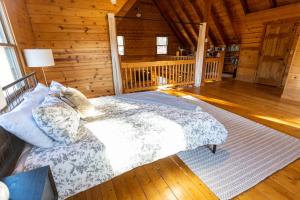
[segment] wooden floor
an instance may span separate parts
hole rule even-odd
[[[208,199],[218,199],[196,175],[176,156],[172,156],[135,169],[82,193],[70,198],[70,200],[111,199],[115,200],[140,199],[180,199],[193,200]],[[192,88],[177,90],[166,91],[167,93],[179,96],[183,96],[190,95],[233,112],[291,135],[300,138],[300,104],[293,102],[280,99],[281,92],[279,89],[258,85],[251,84],[228,80],[218,83],[207,84],[202,88]],[[241,200],[279,200],[300,199],[300,159],[276,173],[254,187],[235,198]]]

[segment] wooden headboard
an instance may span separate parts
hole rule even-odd
[[[19,157],[24,149],[25,142],[16,137],[12,134],[8,132],[0,126],[0,178],[10,175],[14,169]],[[1,115],[2,114],[9,112],[19,105],[24,99],[24,94],[28,92],[33,90],[37,84],[37,81],[35,73],[30,73],[32,74],[27,75],[12,83],[4,87],[3,88],[4,93],[8,105],[5,109],[1,111]]]

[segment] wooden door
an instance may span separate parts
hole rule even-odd
[[[256,78],[257,83],[274,86],[281,87],[283,86],[283,79],[285,72],[288,60],[290,53],[289,53],[291,48],[295,29],[295,23],[281,23],[279,24],[271,24],[267,25],[263,44]]]

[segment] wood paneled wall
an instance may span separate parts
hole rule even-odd
[[[230,12],[233,17],[235,27],[239,34],[241,47],[240,58],[237,75],[237,79],[243,81],[251,82],[255,82],[261,48],[263,43],[266,26],[266,24],[275,21],[291,19],[296,20],[294,19],[300,16],[297,10],[300,8],[299,4],[284,6],[272,9],[260,11],[252,13],[245,15],[244,11],[240,2],[240,0],[224,0],[230,8]]]
[[[118,19],[117,24],[117,29],[118,35],[121,35],[125,37],[125,57],[150,57],[156,55],[156,36],[166,36],[169,38],[168,55],[174,55],[179,48],[177,47],[181,45],[176,36],[169,26],[152,0],[138,0],[136,4],[132,7],[125,17],[128,17],[129,19],[124,18]],[[139,8],[142,13],[142,19],[152,19],[150,20],[141,20],[136,17],[137,12],[136,8]]]
[[[53,49],[56,65],[45,70],[49,81],[54,80],[58,81],[68,86],[77,88],[89,97],[94,97],[104,95],[110,95],[114,93],[113,87],[111,59],[109,41],[107,19],[107,13],[112,12],[117,13],[128,0],[118,0],[117,5],[113,5],[110,0],[66,0],[62,1],[44,0],[26,0],[26,4],[31,22],[35,44],[35,48],[49,48]]]
[[[292,58],[291,63],[290,69],[288,74],[287,79],[283,93],[282,97],[286,99],[288,99],[296,101],[300,101],[300,25],[298,25],[296,39],[297,37],[296,44],[294,50],[295,53],[294,54]]]

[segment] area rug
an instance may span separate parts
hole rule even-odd
[[[296,160],[300,157],[300,140],[237,115],[190,96],[186,96],[182,98],[172,96],[158,92],[143,92],[126,95],[131,99],[139,101],[143,101],[147,103],[164,104],[190,110],[196,109],[197,106],[201,106],[202,110],[208,112],[221,122],[227,129],[229,133],[227,143],[218,147],[216,154],[214,154],[206,147],[201,147],[192,151],[181,152],[178,155],[191,170],[222,200],[230,199],[242,193],[262,181],[269,176]]]
[[[221,199],[230,199],[238,195],[254,186],[269,176],[296,160],[300,157],[300,140],[277,131],[232,113],[216,107],[200,100],[196,100],[197,104],[205,111],[211,114],[223,124],[224,124],[229,133],[228,141],[223,145],[219,146],[215,155],[206,147],[201,147],[192,151],[181,152],[178,155],[195,174]]]

